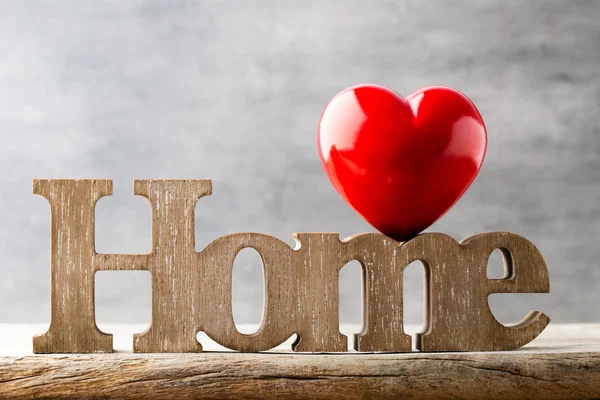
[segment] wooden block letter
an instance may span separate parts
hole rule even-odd
[[[46,198],[50,202],[51,214],[51,323],[47,333],[33,337],[33,353],[65,353],[112,352],[112,335],[102,333],[96,326],[94,308],[94,217],[95,204],[102,197],[112,194],[112,180],[34,180],[33,192]]]
[[[299,272],[300,296],[298,300],[300,313],[297,330],[300,341],[294,347],[294,351],[311,352],[347,352],[347,338],[339,332],[339,271],[348,262],[356,260],[362,265],[363,273],[365,331],[355,337],[355,348],[360,351],[401,352],[411,351],[411,337],[403,332],[403,293],[402,284],[405,265],[396,257],[399,250],[399,243],[379,233],[367,233],[354,235],[341,242],[337,233],[300,233],[295,235],[301,244],[296,259],[296,268]]]
[[[97,254],[94,248],[94,215],[96,202],[102,197],[112,194],[112,180],[34,180],[33,191],[48,199],[51,209],[51,323],[48,332],[33,338],[34,353],[71,353],[112,352],[112,335],[102,333],[96,326],[94,308],[94,273],[101,270],[148,270],[152,272],[153,292],[152,326],[147,333],[134,337],[134,351],[202,351],[195,337],[195,325],[190,313],[198,299],[190,294],[196,290],[198,279],[185,279],[197,275],[197,254],[194,250],[194,206],[199,198],[211,193],[211,182],[207,180],[138,180],[134,182],[135,194],[147,197],[152,204],[152,253],[139,255]]]
[[[520,322],[513,326],[505,326],[496,320],[488,305],[488,295],[495,293],[549,293],[549,279],[546,265],[538,249],[526,239],[518,235],[505,232],[492,232],[474,235],[459,243],[449,236],[440,233],[422,234],[404,244],[402,257],[408,261],[421,260],[425,264],[427,272],[429,326],[425,333],[417,335],[417,347],[422,351],[491,351],[516,349],[531,341],[540,334],[550,321],[546,315],[538,311],[532,311]],[[501,249],[505,260],[505,277],[501,279],[487,279],[487,265],[490,254],[496,249]]]
[[[238,233],[224,236],[211,243],[201,252],[203,275],[201,282],[202,288],[210,288],[210,290],[201,289],[201,297],[203,298],[202,315],[200,328],[205,331],[207,335],[218,343],[230,349],[247,352],[264,351],[277,346],[290,337],[294,332],[296,317],[297,292],[296,285],[300,283],[296,280],[292,264],[293,249],[285,243],[271,236],[257,233]],[[247,247],[255,249],[260,255],[263,261],[265,284],[265,298],[262,324],[255,334],[242,334],[235,327],[232,311],[232,271],[234,259],[239,251]]]

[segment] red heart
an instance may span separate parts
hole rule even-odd
[[[331,100],[322,114],[318,128],[318,152],[327,175],[340,195],[367,221],[380,232],[398,241],[408,240],[432,224],[449,210],[469,187],[479,171],[486,151],[487,135],[484,123],[474,104],[462,93],[448,87],[427,87],[412,93],[405,99],[385,87],[374,85],[359,85],[344,90]]]

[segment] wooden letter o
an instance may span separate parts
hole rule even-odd
[[[292,283],[296,281],[292,261],[293,249],[282,241],[271,236],[257,233],[237,233],[224,236],[210,243],[201,254],[204,274],[201,291],[206,297],[204,303],[201,329],[212,339],[221,345],[234,350],[245,352],[255,352],[268,350],[282,343],[295,332],[295,314],[292,306],[297,303],[297,296]],[[265,296],[263,318],[260,328],[256,333],[248,335],[240,333],[235,326],[232,310],[232,270],[235,257],[243,248],[253,248],[260,254],[263,261],[265,284]]]

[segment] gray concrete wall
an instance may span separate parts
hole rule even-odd
[[[150,251],[150,209],[145,200],[132,196],[132,178],[213,178],[214,196],[199,201],[197,223],[198,249],[223,234],[247,230],[265,232],[292,243],[292,231],[339,231],[343,237],[372,229],[339,198],[322,171],[316,151],[315,128],[322,109],[333,95],[350,85],[367,82],[385,85],[404,95],[426,85],[448,85],[465,92],[477,105],[489,129],[489,148],[482,171],[462,200],[429,231],[442,231],[460,239],[480,231],[509,230],[524,235],[540,247],[551,271],[551,295],[496,295],[491,300],[494,312],[502,322],[519,320],[532,306],[544,310],[556,321],[600,321],[600,276],[598,243],[600,227],[600,1],[399,1],[285,0],[231,1],[58,1],[9,1],[0,3],[0,307],[0,321],[49,321],[49,210],[45,199],[30,194],[33,177],[103,177],[115,179],[115,195],[98,204],[97,249],[101,252],[137,253]],[[144,273],[99,273],[97,290],[99,321],[147,321],[149,316],[149,278]],[[257,257],[248,250],[236,260],[235,307],[237,322],[251,322],[260,319],[261,277]],[[342,322],[358,321],[358,270],[349,266],[342,273]],[[420,321],[422,285],[418,266],[408,271],[406,316],[409,322]]]

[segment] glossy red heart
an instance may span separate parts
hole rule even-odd
[[[431,225],[451,208],[469,187],[480,169],[486,152],[487,135],[484,123],[474,104],[462,93],[448,87],[429,87],[418,90],[404,99],[394,92],[384,87],[375,85],[360,85],[343,90],[331,100],[322,114],[318,128],[318,152],[327,175],[339,193],[365,220],[382,233],[398,241],[406,241]]]

